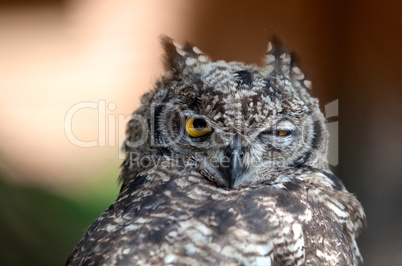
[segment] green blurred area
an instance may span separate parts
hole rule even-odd
[[[116,198],[118,193],[117,173],[108,173],[105,177],[97,180],[96,185],[92,182],[82,187],[60,192],[53,192],[43,189],[21,186],[6,182],[0,174],[0,265],[64,265],[69,254],[90,225]]]

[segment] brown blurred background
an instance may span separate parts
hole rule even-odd
[[[368,227],[358,239],[366,265],[399,265],[402,260],[402,178],[402,151],[402,4],[397,1],[286,1],[217,1],[153,0],[149,1],[63,0],[0,0],[0,265],[32,264],[37,265],[63,264],[70,251],[90,224],[117,196],[118,186],[116,181],[119,170],[119,143],[122,139],[125,118],[138,106],[140,95],[151,88],[153,82],[161,72],[161,52],[158,35],[166,34],[181,42],[189,40],[214,59],[234,60],[260,64],[268,40],[273,33],[281,36],[290,50],[296,52],[301,62],[301,67],[312,80],[314,92],[320,99],[323,110],[326,104],[338,99],[340,115],[330,120],[338,122],[339,138],[339,164],[332,169],[362,202],[368,217]],[[74,145],[65,132],[66,117],[71,109],[79,103],[95,104],[95,108],[82,108],[71,118],[73,134],[81,141],[97,141],[95,147],[84,148]],[[106,127],[97,127],[104,118]]]

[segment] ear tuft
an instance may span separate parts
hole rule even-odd
[[[305,79],[306,78],[304,74],[300,69],[297,64],[297,57],[293,54],[289,53],[284,43],[281,38],[274,34],[272,41],[268,42],[267,50],[265,57],[265,68],[268,73],[272,73],[274,71],[285,76],[289,77],[295,87],[303,87],[307,89],[311,89],[311,82]]]
[[[266,67],[269,72],[273,71],[274,69],[282,73],[283,74],[288,75],[290,71],[291,59],[291,57],[286,48],[286,47],[283,42],[279,37],[275,35],[272,39],[272,41],[268,43],[267,51],[266,52],[265,61]]]
[[[209,62],[209,58],[203,54],[201,50],[187,42],[184,46],[182,46],[170,38],[166,36],[161,36],[161,42],[165,52],[164,66],[167,71],[172,70],[177,74],[187,74],[193,72],[198,65]]]
[[[161,43],[163,47],[165,53],[164,57],[164,61],[163,61],[165,69],[168,71],[173,69],[176,70],[178,66],[178,57],[181,55],[177,52],[180,48],[170,37],[166,36],[162,36],[161,39]]]

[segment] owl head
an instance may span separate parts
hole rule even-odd
[[[127,153],[125,167],[136,174],[165,160],[180,160],[185,165],[196,166],[205,178],[221,187],[230,188],[238,188],[248,186],[274,178],[276,174],[291,168],[310,167],[326,170],[328,166],[327,161],[327,131],[324,118],[320,110],[318,100],[310,95],[310,83],[298,67],[294,65],[292,57],[278,40],[269,43],[263,66],[249,65],[238,62],[212,61],[196,47],[189,44],[182,46],[175,43],[170,38],[164,37],[162,43],[165,50],[165,74],[156,84],[155,89],[143,96],[140,107],[134,114],[128,128],[128,138],[125,145]]]

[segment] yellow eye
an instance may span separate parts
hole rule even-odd
[[[185,124],[186,130],[189,136],[194,138],[203,136],[207,134],[212,131],[212,126],[203,119],[197,118],[196,119],[192,118],[186,118]]]
[[[282,131],[278,131],[278,136],[287,136],[289,132],[287,131],[280,130]]]

